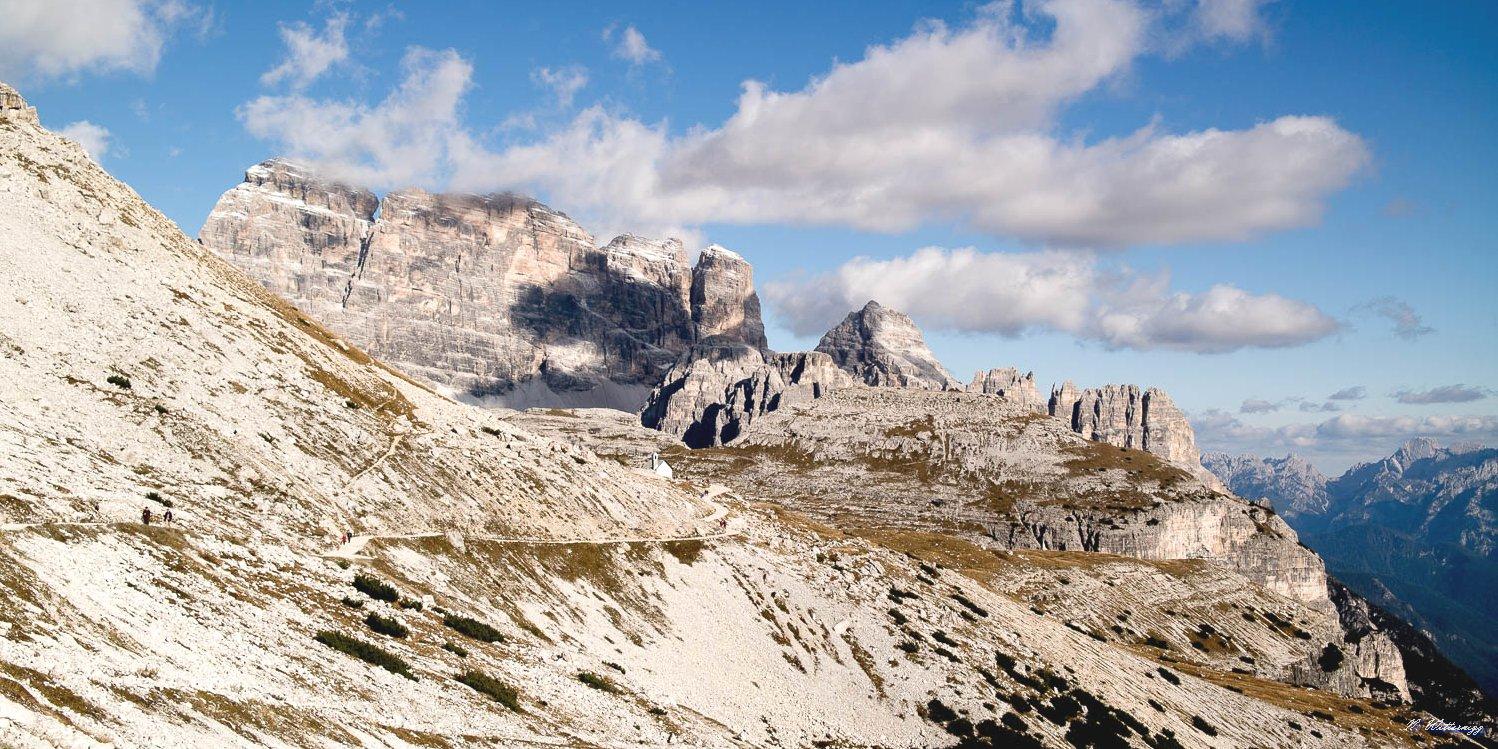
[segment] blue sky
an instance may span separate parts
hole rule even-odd
[[[914,2],[709,4],[257,3],[127,0],[40,4],[0,0],[0,52],[0,76],[21,87],[48,125],[90,139],[103,164],[193,234],[218,196],[261,158],[289,152],[382,190],[400,186],[532,192],[601,234],[629,230],[728,245],[754,262],[777,349],[809,348],[829,321],[869,296],[913,314],[942,360],[964,380],[978,367],[1011,365],[1035,371],[1040,381],[1129,382],[1163,387],[1192,415],[1204,447],[1274,454],[1301,451],[1329,471],[1386,454],[1411,435],[1493,441],[1498,433],[1498,247],[1498,50],[1491,42],[1498,6],[1488,3],[1053,0],[1006,5]]]

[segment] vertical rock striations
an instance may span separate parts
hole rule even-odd
[[[244,182],[224,194],[199,233],[203,244],[318,319],[376,355],[467,400],[499,406],[604,406],[634,411],[679,356],[701,340],[741,343],[760,353],[766,344],[750,267],[740,256],[718,246],[707,249],[695,269],[680,242],[623,235],[602,246],[572,219],[531,199],[510,194],[474,195],[435,194],[413,189],[395,191],[378,200],[372,192],[318,177],[308,169],[277,158],[249,168]]]
[[[822,337],[815,350],[829,355],[838,366],[867,385],[941,390],[962,387],[939,362],[926,344],[920,331],[908,316],[870,300],[862,309],[852,312],[839,324]]]
[[[1041,396],[1036,386],[1033,371],[1021,376],[1016,368],[1009,367],[976,372],[973,379],[965,388],[969,392],[996,395],[1021,405],[1028,409],[1043,413],[1048,411],[1048,400]]]
[[[690,296],[692,315],[700,339],[704,341],[742,343],[763,351],[768,348],[761,316],[759,299],[754,290],[752,267],[743,257],[714,243],[703,250],[692,273]]]
[[[1184,415],[1164,392],[1156,388],[1143,390],[1133,385],[1109,385],[1079,391],[1073,383],[1068,381],[1058,387],[1054,387],[1048,405],[1049,414],[1068,423],[1072,430],[1088,439],[1127,448],[1142,449],[1187,470],[1215,490],[1224,491],[1221,481],[1202,466],[1193,431]]]

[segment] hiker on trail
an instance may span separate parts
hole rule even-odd
[[[149,507],[142,509],[142,520],[143,524],[149,526],[151,521],[151,511]]]
[[[725,531],[727,526],[727,522],[726,518],[720,518],[719,522],[720,530]]]
[[[172,509],[168,508],[164,512],[163,517],[165,522],[170,524],[173,520],[173,514]]]

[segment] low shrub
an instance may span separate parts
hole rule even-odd
[[[606,676],[601,675],[591,672],[584,671],[577,675],[578,680],[590,687],[598,690],[610,693],[617,693],[621,690],[613,681]]]
[[[1157,669],[1160,676],[1173,685],[1179,685],[1181,682],[1180,678],[1173,672],[1163,667]]]
[[[461,646],[445,640],[441,647],[445,650],[461,658],[466,658],[468,655],[468,651]]]
[[[118,375],[111,375],[106,378],[106,382],[123,390],[130,390],[132,387],[131,381],[126,377]]]
[[[398,638],[406,638],[409,634],[409,629],[398,620],[372,612],[367,615],[365,622],[370,629],[377,633]]]
[[[170,508],[174,506],[172,501],[163,497],[162,495],[155,491],[150,491],[145,494],[145,498],[149,500],[165,507]]]
[[[626,672],[625,668],[621,665],[617,663],[611,662],[604,662],[604,665],[619,672],[621,674],[625,674]]]
[[[373,599],[394,603],[400,598],[399,592],[391,585],[370,575],[361,573],[354,576],[353,585],[356,589]]]
[[[1191,723],[1196,729],[1209,736],[1216,736],[1218,732],[1215,728],[1199,716],[1193,714]]]
[[[412,680],[417,679],[410,671],[409,664],[398,656],[370,643],[333,631],[324,630],[317,633],[315,639],[324,645]]]
[[[348,607],[357,609],[362,607],[364,604],[364,599],[358,599],[348,596],[346,596],[341,599],[342,604]]]
[[[415,610],[419,611],[423,609],[423,605],[420,600],[410,599],[401,599],[398,604],[401,609],[410,610]]]
[[[504,642],[504,635],[488,624],[465,616],[455,615],[450,613],[443,616],[443,624],[448,627],[470,638],[484,642]]]
[[[479,671],[467,671],[456,677],[457,681],[493,699],[513,711],[520,711],[519,697],[516,689]]]

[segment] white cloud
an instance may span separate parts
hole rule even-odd
[[[1396,336],[1409,340],[1414,340],[1436,331],[1431,327],[1425,325],[1421,316],[1407,303],[1393,296],[1386,296],[1376,298],[1355,308],[1353,312],[1376,315],[1390,320],[1393,324],[1393,331]]]
[[[1338,473],[1352,463],[1380,458],[1390,454],[1402,443],[1418,437],[1426,437],[1445,442],[1460,441],[1479,441],[1491,444],[1498,440],[1498,416],[1486,415],[1403,417],[1379,416],[1344,413],[1316,423],[1293,423],[1274,427],[1251,425],[1221,410],[1209,409],[1192,415],[1190,419],[1200,445],[1206,450],[1266,455],[1295,452],[1306,456],[1331,473]]]
[[[321,33],[304,22],[279,25],[279,32],[285,48],[284,57],[278,65],[262,75],[260,80],[263,85],[271,86],[286,81],[294,90],[304,89],[333,66],[349,59],[349,48],[345,32],[350,19],[347,13],[336,13],[327,18]]]
[[[796,334],[819,333],[871,298],[907,313],[931,329],[1016,335],[1032,330],[1065,332],[1115,348],[1179,350],[1212,353],[1251,347],[1297,346],[1333,334],[1340,324],[1312,305],[1273,294],[1253,294],[1229,285],[1217,285],[1201,293],[1171,291],[1167,274],[1143,275],[1121,265],[1104,264],[1092,253],[1053,251],[1018,253],[980,252],[971,248],[951,250],[933,247],[888,260],[857,257],[828,273],[809,278],[783,280],[767,284],[764,291],[774,310]]]
[[[621,32],[616,33],[617,27],[612,25],[604,29],[603,37],[606,42],[612,42],[617,35],[617,41],[611,50],[614,57],[628,61],[632,65],[641,65],[661,59],[661,53],[650,46],[642,33],[633,25],[629,25]]]
[[[548,89],[554,97],[558,106],[566,108],[571,106],[577,93],[586,86],[589,80],[587,70],[581,66],[573,65],[567,67],[557,68],[542,67],[531,72],[531,78],[533,82]]]
[[[471,83],[472,65],[452,50],[436,51],[412,46],[402,59],[402,82],[378,105],[370,106],[354,102],[312,99],[301,95],[262,96],[239,107],[238,116],[252,135],[277,142],[287,156],[309,161],[332,176],[373,187],[402,187],[442,182],[456,152],[468,149],[466,133],[459,124],[460,104]]]
[[[13,78],[70,79],[84,73],[124,72],[144,75],[154,72],[168,38],[181,27],[211,24],[211,14],[179,0],[0,0],[0,77]]]
[[[1245,41],[1267,34],[1267,28],[1260,14],[1261,9],[1274,0],[1199,0],[1189,16],[1196,32],[1205,39],[1224,38],[1235,41]]]
[[[600,105],[581,110],[568,123],[494,150],[453,117],[420,148],[394,156],[269,122],[295,108],[304,127],[330,116],[339,135],[347,121],[389,107],[302,99],[256,100],[242,110],[252,131],[304,156],[345,166],[347,172],[388,175],[386,164],[426,153],[435,163],[400,170],[402,176],[449,177],[447,183],[423,185],[465,191],[518,190],[540,195],[590,223],[643,231],[655,226],[698,227],[708,223],[834,225],[898,233],[933,221],[952,222],[995,235],[1065,246],[1101,246],[1237,239],[1318,221],[1326,196],[1344,186],[1369,158],[1364,141],[1325,116],[1283,116],[1243,129],[1173,133],[1153,122],[1128,135],[1092,140],[1059,130],[1058,115],[1068,104],[1127,74],[1133,61],[1149,51],[1149,32],[1156,16],[1128,0],[1036,0],[1017,10],[1007,2],[986,6],[961,28],[926,21],[902,40],[870,47],[859,61],[837,65],[799,91],[779,92],[757,81],[745,82],[735,113],[718,127],[698,127],[676,135],[666,122],[646,122]],[[1227,325],[1211,311],[1251,304],[1294,327],[1298,307],[1271,296],[1251,297],[1226,287],[1173,299],[1195,324]],[[1180,329],[1152,299],[1142,310],[1120,309],[1107,337],[1118,345],[1139,346],[1129,335],[1198,339],[1211,331]],[[1268,341],[1282,340],[1285,331],[1263,329]],[[514,139],[521,127],[500,128]]]
[[[111,134],[107,128],[85,120],[70,123],[57,132],[62,135],[80,144],[94,161],[100,161],[108,153]]]
[[[931,221],[956,221],[989,233],[1041,242],[1094,245],[1241,239],[1269,230],[1303,226],[1319,220],[1324,197],[1344,186],[1369,158],[1364,141],[1324,116],[1284,116],[1244,129],[1171,133],[1152,123],[1129,135],[1092,141],[1056,131],[1057,114],[1067,104],[1126,73],[1132,61],[1145,52],[1149,14],[1126,0],[1049,0],[1028,4],[1026,19],[1046,15],[1055,21],[1049,36],[1039,37],[1001,6],[988,8],[961,29],[930,22],[893,44],[870,47],[860,61],[836,66],[798,92],[778,92],[757,81],[746,81],[735,112],[723,125],[673,136],[665,123],[648,123],[599,108],[582,111],[570,124],[529,142],[491,154],[457,176],[462,189],[517,188],[543,192],[576,213],[602,220],[694,224],[714,222],[839,225],[874,231],[905,231]]]
[[[1489,396],[1489,391],[1485,388],[1460,384],[1453,384],[1434,388],[1424,391],[1401,390],[1395,393],[1394,397],[1399,403],[1419,405],[1470,402],[1483,399]]]

